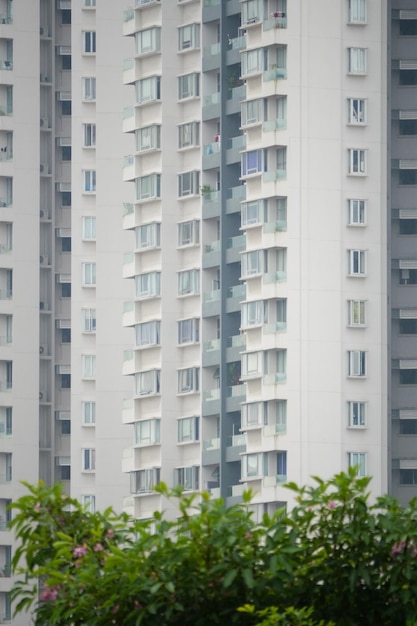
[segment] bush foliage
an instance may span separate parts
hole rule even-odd
[[[109,510],[88,514],[78,502],[67,497],[59,484],[52,487],[26,485],[29,493],[12,504],[15,514],[11,523],[20,544],[13,557],[13,567],[20,578],[11,591],[17,611],[32,610],[35,624],[107,626],[114,624],[128,626],[182,626],[233,625],[340,626],[409,625],[417,623],[417,501],[403,509],[392,497],[384,496],[371,503],[368,494],[369,478],[357,478],[353,470],[324,482],[316,477],[312,486],[287,485],[295,494],[296,504],[289,514],[282,511],[271,517],[265,515],[261,524],[255,522],[250,511],[250,494],[244,494],[244,504],[226,508],[222,500],[211,499],[208,494],[188,495],[161,485],[158,489],[164,497],[178,500],[178,517],[172,521],[156,511],[153,520],[137,521]]]

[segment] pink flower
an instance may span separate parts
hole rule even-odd
[[[110,529],[107,532],[107,537],[109,538],[113,538],[114,536],[114,531]]]
[[[41,592],[40,596],[40,600],[43,601],[51,601],[55,600],[58,596],[58,588],[56,587],[47,587]]]
[[[73,550],[73,555],[77,558],[81,557],[87,554],[87,548],[84,546],[76,546]]]
[[[39,512],[41,507],[40,508],[40,503],[36,503],[34,506],[34,510],[35,512]]]
[[[328,504],[329,509],[332,510],[336,507],[336,502],[334,501],[330,501]]]
[[[391,556],[393,556],[395,555],[403,552],[405,547],[406,547],[406,542],[404,541],[400,541],[400,542],[393,544],[392,548],[391,549]]]
[[[94,549],[95,552],[99,552],[103,550],[104,549],[102,545],[103,544],[97,543],[96,543],[93,549]]]
[[[253,533],[247,532],[245,534],[245,538],[247,539],[251,539],[253,535],[251,534]]]

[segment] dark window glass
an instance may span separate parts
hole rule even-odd
[[[71,250],[71,238],[69,237],[65,237],[61,238],[61,251],[64,252],[70,252]]]
[[[417,435],[417,420],[409,419],[401,420],[400,421],[400,434],[403,435]]]
[[[399,172],[399,184],[402,185],[417,185],[417,170],[413,169],[400,169]]]
[[[61,297],[64,298],[70,298],[71,296],[71,283],[62,283],[61,286]]]
[[[411,85],[416,85],[417,83],[417,70],[400,70],[399,77],[399,84],[404,86]]]
[[[417,219],[401,219],[399,223],[399,233],[402,235],[412,235],[417,234]]]
[[[400,28],[400,35],[403,36],[413,36],[417,35],[417,20],[413,19],[409,20],[403,20],[400,20],[399,24]]]

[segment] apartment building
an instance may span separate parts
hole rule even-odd
[[[417,321],[416,297],[417,175],[417,11],[412,0],[136,0],[133,5],[91,0],[0,0],[0,511],[0,622],[11,622],[10,565],[13,549],[7,504],[24,492],[21,481],[60,481],[91,510],[112,505],[143,519],[167,505],[152,489],[160,481],[194,490],[206,489],[233,505],[248,487],[254,491],[253,511],[259,517],[289,501],[286,480],[306,483],[313,474],[325,477],[354,465],[371,477],[373,494],[390,491],[404,503],[417,493]],[[30,622],[23,616],[12,621],[19,626]]]
[[[271,512],[290,497],[282,484],[289,480],[305,483],[311,475],[328,476],[357,464],[361,474],[373,475],[372,492],[386,492],[389,482],[389,449],[387,265],[388,177],[387,160],[388,26],[394,14],[384,1],[360,0],[310,2],[277,0],[178,1],[138,0],[124,14],[124,33],[131,41],[131,56],[125,61],[124,83],[129,86],[131,107],[125,110],[124,129],[134,141],[124,176],[133,188],[133,200],[124,217],[124,228],[136,233],[131,268],[134,296],[123,323],[134,328],[135,348],[124,370],[134,378],[134,402],[123,418],[134,427],[135,444],[123,467],[131,476],[131,513],[146,518],[162,503],[152,489],[161,479],[169,485],[180,483],[188,490],[206,489],[231,503],[238,502],[245,488],[254,490],[254,513]]]

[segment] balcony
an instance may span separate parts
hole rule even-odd
[[[204,342],[203,346],[202,359],[202,363],[203,367],[218,366],[220,362],[220,339],[212,339],[214,340]]]
[[[262,280],[264,285],[274,283],[283,282],[287,280],[287,274],[286,270],[281,270],[277,271],[271,272],[264,274],[263,275]]]
[[[203,392],[202,413],[203,416],[216,415],[220,413],[220,388],[216,388]]]
[[[246,400],[246,384],[239,384],[227,387],[226,404],[226,411],[231,412],[240,411],[240,404]]]
[[[220,301],[221,291],[220,289],[216,289],[203,294],[202,311],[203,317],[215,316],[220,314]]]
[[[220,141],[219,141],[204,145],[203,156],[203,160],[202,164],[204,170],[216,168],[220,167],[221,151],[221,145]]]
[[[274,424],[269,424],[263,428],[263,435],[267,437],[278,435],[282,435],[286,434],[287,430],[287,425],[285,424],[279,423],[281,424],[276,423]]]
[[[245,485],[241,484],[238,484],[227,487],[226,506],[228,507],[232,506],[241,502],[242,500],[242,496],[245,490]]]
[[[134,58],[131,57],[123,60],[123,68],[122,79],[124,85],[129,85],[134,83],[136,79],[135,62]]]
[[[204,250],[202,258],[202,266],[204,269],[212,267],[216,267],[220,265],[221,255],[221,248],[220,241],[216,240],[204,246]]]
[[[126,252],[123,257],[123,261],[122,274],[123,278],[134,278],[135,274],[135,256],[133,252]]]
[[[123,109],[123,116],[122,131],[126,133],[133,132],[135,131],[135,106],[128,106]]]
[[[124,327],[129,327],[135,325],[135,303],[132,301],[124,301],[123,306],[122,323]]]
[[[269,222],[265,222],[263,225],[263,232],[266,233],[285,232],[287,229],[287,221],[285,220],[276,220],[278,221]]]
[[[244,134],[229,139],[227,146],[226,155],[226,163],[229,165],[236,163],[240,163],[241,159],[241,153],[246,147],[246,135],[242,135]]]
[[[125,230],[129,230],[135,228],[135,212],[133,203],[123,203],[122,222],[122,228]]]
[[[220,463],[220,438],[214,438],[203,441],[202,462],[203,465],[212,465]]]
[[[213,119],[220,118],[220,108],[221,96],[220,92],[216,92],[212,94],[204,97],[203,100],[202,117],[203,121],[207,121]]]
[[[282,372],[275,372],[270,374],[266,374],[263,378],[263,384],[266,385],[273,385],[285,383],[287,379],[287,374]]]
[[[228,437],[227,441],[226,454],[226,462],[233,462],[240,461],[240,454],[246,451],[246,438],[245,434],[239,434]]]
[[[135,159],[133,155],[126,155],[123,160],[123,166],[122,175],[124,181],[134,181],[136,176],[135,171]]]
[[[13,70],[13,61],[8,59],[3,59],[5,60],[0,60],[0,70],[4,70],[8,71]]]
[[[220,191],[212,191],[203,194],[202,211],[202,215],[203,219],[209,219],[220,216]]]
[[[269,69],[264,71],[263,74],[263,81],[265,82],[275,80],[282,80],[287,78],[287,69],[273,66],[272,65]]]
[[[240,311],[240,303],[245,299],[246,295],[246,284],[242,284],[236,286],[230,287],[227,292],[226,309],[226,313],[236,312]]]
[[[129,424],[134,422],[134,402],[132,398],[124,398],[122,404],[122,423],[125,424]]]
[[[226,214],[240,213],[241,208],[240,206],[241,202],[245,200],[246,196],[246,186],[245,184],[230,188],[227,190],[226,209]]]
[[[263,30],[266,31],[273,29],[287,29],[287,16],[285,12],[275,12],[271,14],[271,19],[265,20],[263,23]]]
[[[220,58],[221,46],[220,42],[218,42],[204,48],[203,59],[203,72],[211,71],[220,68]]]
[[[228,42],[226,56],[226,62],[229,66],[240,62],[240,51],[246,48],[247,44],[246,35],[242,35],[237,37],[228,39]]]
[[[240,262],[240,252],[245,249],[246,245],[246,236],[247,235],[243,234],[238,236],[227,239],[226,256],[226,263],[233,263]]]
[[[134,351],[131,349],[127,350],[124,350],[123,355],[122,375],[133,375],[135,372],[135,358]]]
[[[262,126],[263,131],[266,132],[277,131],[285,130],[287,127],[287,120],[285,119],[274,119],[266,121],[265,121]]]
[[[240,113],[241,103],[246,97],[246,85],[240,85],[229,89],[226,104],[226,113],[229,114]]]
[[[265,172],[264,172],[263,176],[263,180],[265,183],[272,182],[280,180],[285,180],[287,176],[287,172],[286,168],[284,169],[278,169]]]
[[[227,338],[226,349],[226,361],[229,362],[238,361],[240,358],[241,352],[245,350],[246,344],[246,335],[236,335]]]

